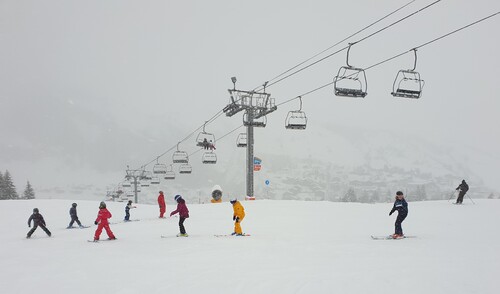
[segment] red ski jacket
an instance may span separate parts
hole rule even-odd
[[[161,194],[158,197],[158,203],[160,207],[164,207],[166,206],[164,196],[165,195]]]
[[[109,224],[108,219],[112,217],[112,214],[105,208],[103,208],[99,210],[98,215],[96,221],[96,222],[101,223],[104,225]]]

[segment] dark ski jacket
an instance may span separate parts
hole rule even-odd
[[[180,217],[189,218],[189,211],[185,203],[185,200],[183,199],[179,199],[178,201],[177,208],[176,210],[171,212],[171,216],[177,213],[179,213],[179,215]]]
[[[402,200],[396,199],[396,202],[395,200],[392,210],[390,211],[390,215],[391,214],[397,210],[399,215],[404,215],[408,214],[408,205],[405,199],[400,199]]]
[[[34,225],[39,225],[41,224],[45,226],[46,225],[44,219],[42,215],[38,213],[33,213],[28,220],[28,225],[31,226],[31,222],[33,219]]]
[[[69,211],[70,216],[73,218],[77,217],[77,212],[76,207],[71,207]]]
[[[468,185],[465,181],[464,179],[461,184],[455,189],[458,190],[459,190],[465,193],[469,190],[469,186]]]

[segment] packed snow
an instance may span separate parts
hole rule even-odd
[[[131,212],[131,219],[140,221],[123,223],[125,203],[107,202],[108,208],[113,215],[110,227],[118,239],[114,241],[86,242],[92,239],[96,227],[93,223],[97,215],[99,202],[62,200],[0,201],[0,241],[2,245],[0,284],[1,293],[161,293],[444,293],[499,293],[500,233],[498,226],[500,219],[500,200],[475,200],[476,205],[466,198],[462,206],[445,201],[409,202],[409,214],[403,225],[404,233],[418,238],[395,240],[372,240],[370,235],[388,235],[393,233],[395,215],[388,216],[392,204],[372,204],[265,200],[243,201],[246,213],[242,226],[248,237],[215,237],[216,234],[229,234],[233,231],[232,208],[228,202],[217,204],[187,204],[190,211],[190,217],[185,223],[189,238],[175,237],[178,232],[178,217],[158,219],[159,206],[139,204]],[[50,238],[39,228],[29,240],[24,237],[28,231],[27,221],[35,206],[39,209],[52,233]],[[92,227],[84,229],[65,229],[70,220],[69,211],[72,202],[78,202],[78,215],[83,224]],[[176,208],[168,203],[167,214]],[[107,238],[104,230],[100,239]]]

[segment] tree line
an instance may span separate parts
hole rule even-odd
[[[7,169],[3,175],[0,171],[0,200],[23,199],[35,199],[35,194],[34,190],[29,181],[28,180],[24,191],[21,197],[19,195],[13,182],[10,172]]]

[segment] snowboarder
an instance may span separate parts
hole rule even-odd
[[[94,241],[98,241],[103,228],[105,229],[109,240],[115,240],[116,238],[110,228],[109,225],[108,219],[112,217],[112,214],[107,210],[105,202],[101,202],[99,206],[99,210],[98,215],[94,223],[94,224],[98,226],[95,232]]]
[[[80,228],[84,228],[84,227],[81,223],[78,218],[77,213],[76,206],[77,208],[77,203],[73,203],[71,208],[70,208],[69,212],[71,219],[71,220],[67,228],[68,229],[72,228],[73,227],[73,223],[76,222],[79,226]]]
[[[132,205],[132,200],[129,200],[125,208],[125,212],[126,214],[124,220],[125,221],[129,221],[130,219],[130,209],[134,208],[138,208],[137,207]]]
[[[230,202],[233,206],[233,221],[235,221],[234,227],[234,231],[231,235],[242,236],[243,234],[242,229],[240,223],[241,223],[245,216],[244,208],[240,202],[236,199],[234,199],[230,200]]]
[[[166,205],[164,196],[163,191],[159,191],[158,201],[160,212],[160,214],[159,218],[164,218],[164,214],[166,211]]]
[[[174,214],[179,213],[179,224],[180,232],[181,233],[176,236],[188,237],[188,235],[183,224],[186,218],[189,218],[189,211],[185,203],[185,200],[180,196],[182,195],[177,195],[173,198],[177,203],[177,209],[171,212],[170,216],[176,215]]]
[[[404,198],[403,192],[399,191],[397,191],[394,204],[392,209],[389,214],[389,216],[397,210],[398,211],[398,215],[396,219],[395,226],[395,233],[391,236],[395,239],[400,238],[404,238],[402,227],[401,225],[404,220],[407,216],[408,212],[408,205],[405,199]]]
[[[469,189],[469,187],[465,180],[462,180],[461,184],[455,189],[459,191],[459,195],[458,196],[455,204],[462,204],[463,200],[463,199],[465,195]]]
[[[33,220],[34,225],[32,229],[27,233],[27,237],[25,238],[30,238],[34,231],[40,226],[50,238],[51,232],[46,228],[46,224],[43,217],[39,212],[39,208],[34,208],[33,210],[33,214],[29,217],[28,222],[28,226],[31,227],[31,221]]]

